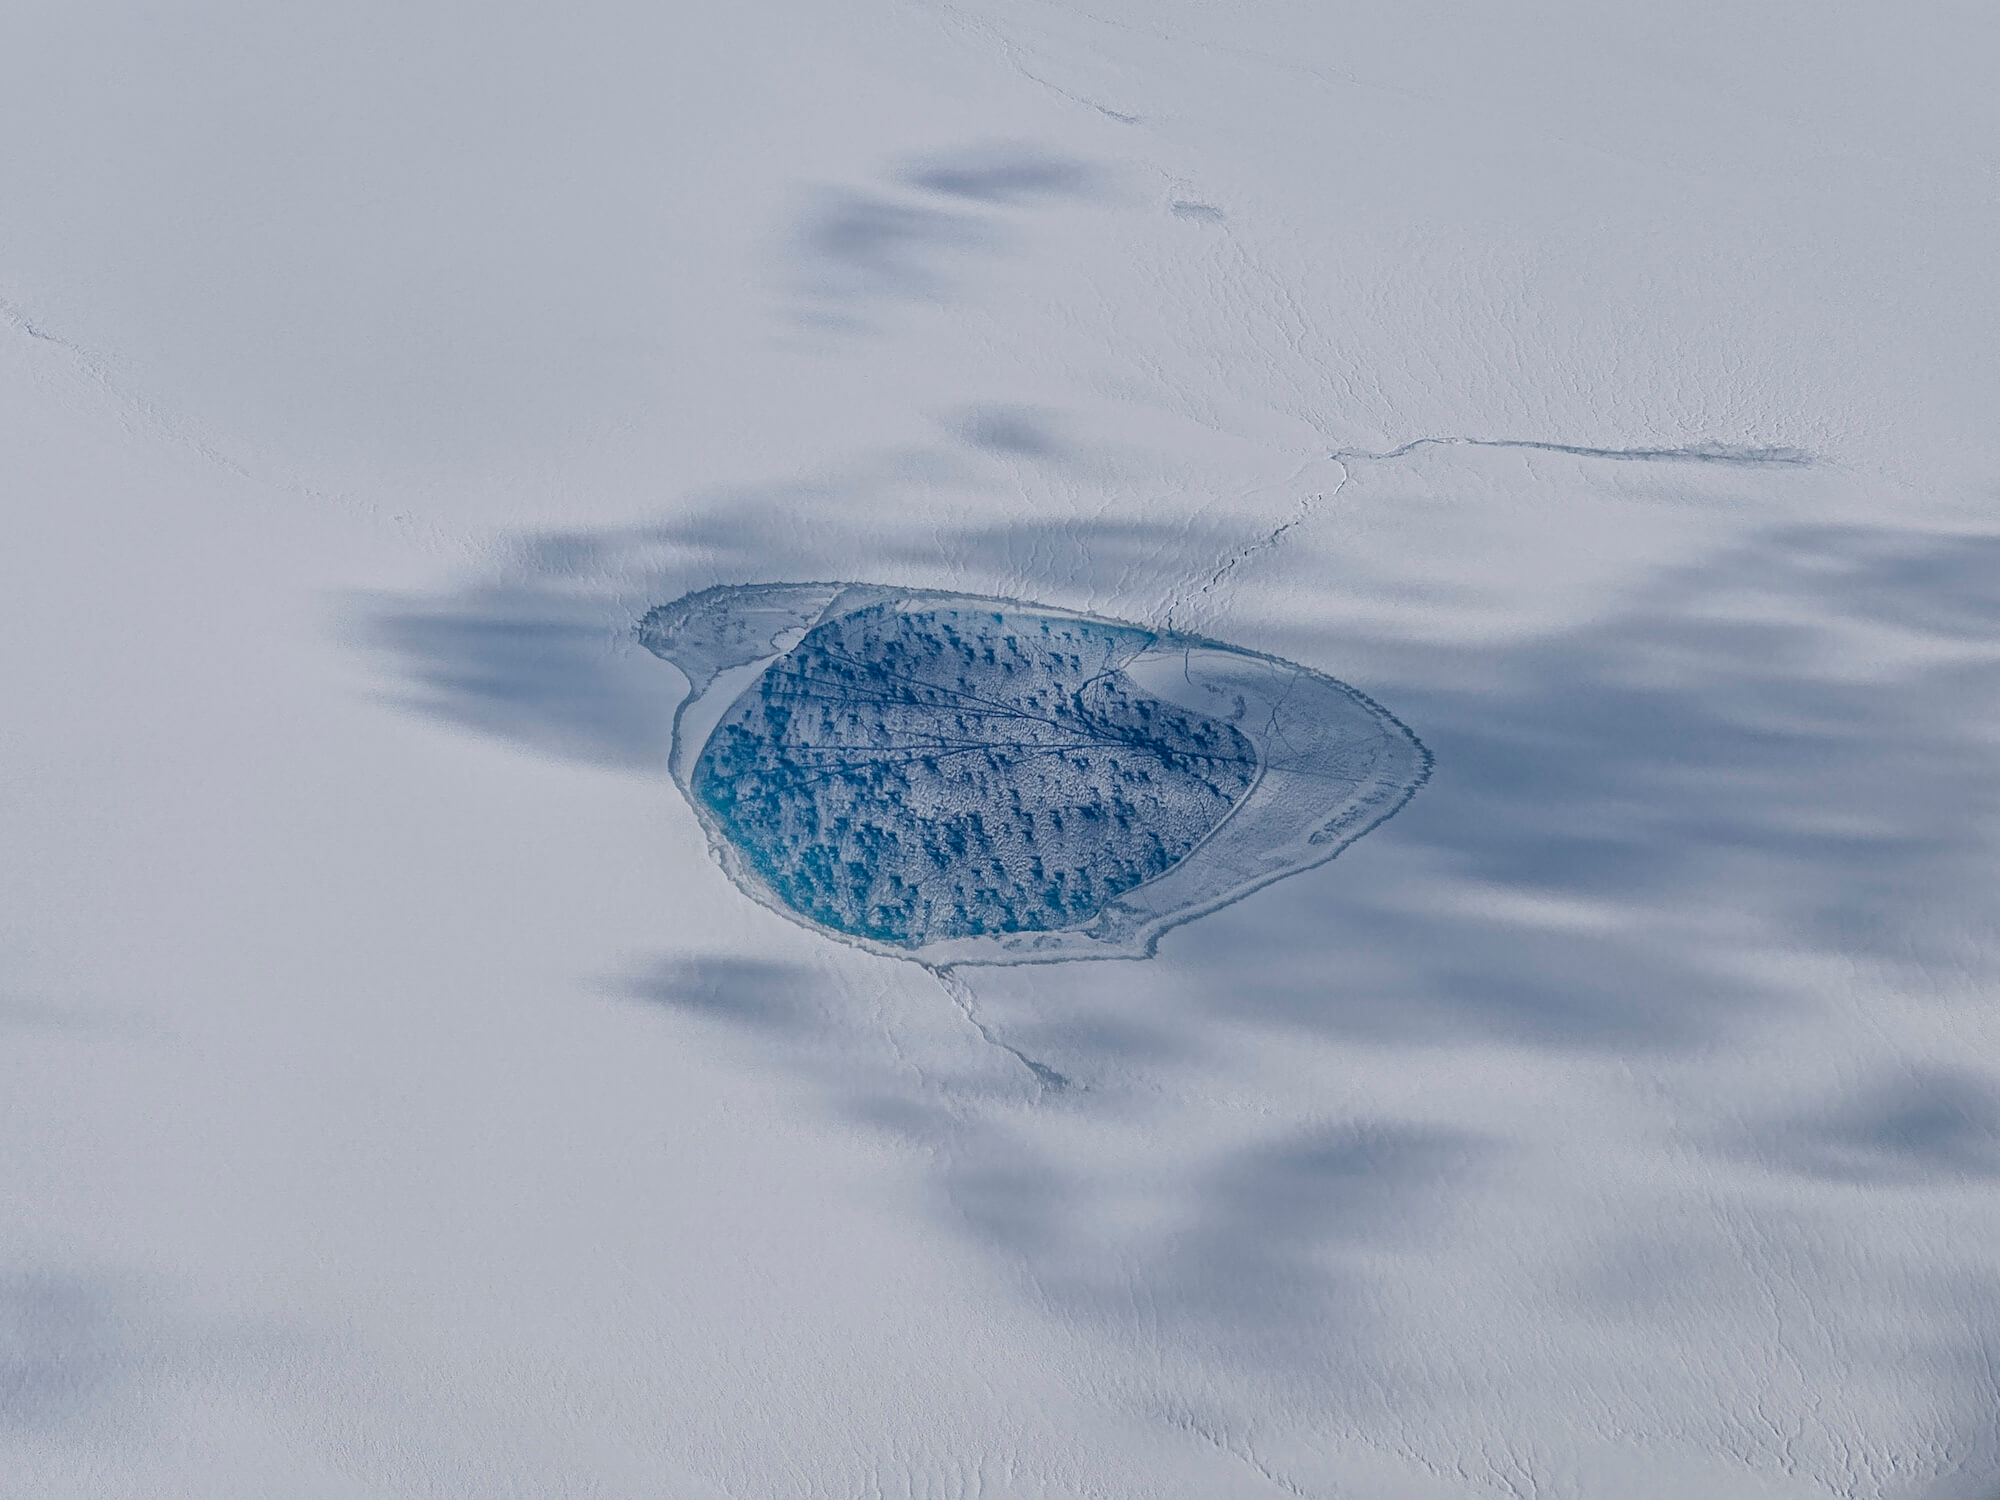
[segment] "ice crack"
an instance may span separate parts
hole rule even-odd
[[[1435,446],[1463,446],[1533,450],[1619,461],[1712,463],[1751,467],[1804,466],[1816,461],[1813,454],[1801,449],[1785,446],[1757,446],[1708,443],[1666,447],[1609,448],[1538,440],[1481,438],[1462,436],[1435,436],[1416,439],[1386,452],[1355,449],[1336,450],[1326,456],[1346,468],[1349,461],[1384,461],[1398,459],[1420,449]]]
[[[1030,1057],[1019,1049],[999,1038],[978,1015],[970,988],[952,972],[948,965],[930,969],[931,973],[974,1029],[986,1043],[1012,1056],[1033,1075],[1039,1085],[1049,1093],[1069,1089],[1071,1081],[1057,1070]]]
[[[1428,447],[1470,447],[1529,450],[1624,462],[1682,462],[1748,467],[1801,467],[1817,461],[1807,450],[1786,446],[1758,446],[1705,443],[1679,446],[1614,448],[1525,439],[1500,439],[1450,435],[1420,437],[1389,450],[1335,449],[1324,456],[1340,468],[1340,480],[1325,492],[1301,497],[1291,516],[1262,536],[1228,553],[1193,591],[1180,593],[1170,602],[1161,619],[1168,628],[1178,628],[1179,616],[1214,592],[1241,565],[1258,554],[1276,547],[1288,533],[1304,523],[1321,505],[1337,496],[1350,482],[1356,463],[1395,461]]]

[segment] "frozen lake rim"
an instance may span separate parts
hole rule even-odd
[[[867,584],[819,583],[723,586],[697,591],[649,611],[637,628],[642,644],[687,676],[690,689],[676,712],[671,769],[726,873],[752,899],[828,937],[930,967],[1152,956],[1160,934],[1330,859],[1399,810],[1431,774],[1431,755],[1409,728],[1366,694],[1308,667],[1198,636],[1010,599]],[[770,704],[776,669],[835,627],[883,615],[900,622],[980,618],[987,676],[1013,675],[1015,664],[995,661],[993,643],[1008,626],[1067,629],[1106,652],[1071,700],[1076,709],[1059,727],[1085,741],[995,743],[978,751],[1021,825],[1012,854],[983,866],[1004,886],[1008,867],[1031,861],[1037,883],[1059,892],[1064,872],[1045,879],[1033,811],[1022,811],[1021,760],[1082,767],[1093,745],[1152,760],[1169,776],[1190,752],[1170,747],[1148,717],[1159,704],[1181,725],[1217,725],[1253,759],[1217,814],[1212,786],[1206,811],[1190,814],[1185,777],[1150,800],[1154,826],[1131,826],[1132,805],[1115,789],[1109,793],[1126,844],[1151,841],[1143,866],[1128,864],[1099,892],[1091,874],[1116,856],[1100,838],[1080,868],[1082,896],[1030,909],[1016,883],[1011,904],[996,886],[979,888],[987,915],[967,914],[968,851],[935,852],[934,876],[953,880],[955,917],[917,931],[868,919],[852,903],[878,900],[885,883],[914,902],[899,872],[877,868],[897,837],[881,829],[910,796],[927,797],[948,822],[968,817],[980,838],[994,806],[964,807],[970,784],[912,790],[904,770],[890,773],[899,784],[846,809],[842,870],[853,870],[846,918],[806,895],[840,879],[801,876],[798,858],[829,858],[816,831],[773,836],[808,846],[779,851],[720,802],[714,749],[728,733],[748,741],[756,713],[790,715]],[[869,744],[778,745],[763,767],[796,778],[799,754],[844,751],[881,769],[887,750],[902,760],[938,741],[893,743],[878,720]],[[913,667],[885,706],[926,715],[975,701],[964,678],[954,685],[918,677]],[[1139,690],[1138,718],[1123,732],[1086,715],[1082,694],[1109,682]],[[1071,798],[1072,821],[1101,822],[1104,799]],[[1020,662],[1032,685],[1048,687],[1045,655]],[[1160,843],[1158,823],[1180,811],[1173,852]],[[803,797],[804,818],[818,830],[817,792]],[[974,716],[990,721],[1000,711],[982,695]],[[813,686],[840,692],[822,664]],[[767,794],[758,816],[785,816]],[[806,780],[821,785],[828,774],[823,761]],[[992,795],[992,777],[979,776],[980,796]],[[795,787],[787,805],[795,816],[803,805]],[[934,781],[938,756],[921,757]],[[1062,808],[1048,810],[1061,837]],[[1046,799],[1049,777],[1032,778]]]

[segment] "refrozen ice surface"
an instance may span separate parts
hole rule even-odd
[[[767,585],[708,589],[650,611],[638,631],[648,649],[681,668],[692,689],[676,720],[672,767],[730,876],[753,897],[826,932],[933,965],[1149,955],[1160,931],[1327,859],[1400,808],[1428,772],[1428,756],[1410,731],[1361,693],[1300,666],[1193,637],[1009,601],[851,585]]]
[[[1196,0],[753,0],[739,5],[30,0],[7,7],[0,182],[0,1494],[51,1500],[1272,1500],[2000,1500],[2000,625],[1999,17],[1992,5]],[[1008,704],[1000,643],[833,720],[773,724],[757,685],[852,688],[829,641],[912,656],[984,613],[1046,621],[1077,644],[1014,664],[1066,706],[886,794],[804,787],[805,761]],[[1436,763],[1403,810],[1326,863],[1358,765],[1256,809],[1287,758],[1385,751],[1390,802],[1421,767],[1373,703],[1413,729]],[[972,963],[1017,943],[1103,953],[1093,924],[1139,902],[1127,937],[1287,870],[1117,962]],[[659,660],[634,628],[662,604],[707,599],[702,625]],[[856,871],[810,867],[807,820],[846,817]],[[1062,811],[1062,890],[1051,906],[1027,852]],[[999,868],[969,877],[979,826],[912,799],[975,800]],[[748,778],[725,787],[716,732],[736,705]],[[896,834],[899,889],[859,852]]]

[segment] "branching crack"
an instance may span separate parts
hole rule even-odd
[[[1239,1446],[1192,1417],[1181,1416],[1172,1420],[1174,1425],[1208,1444],[1223,1455],[1244,1465],[1272,1487],[1303,1500],[1312,1500],[1307,1491],[1267,1466],[1245,1445]]]
[[[1275,548],[1286,535],[1310,518],[1323,504],[1337,496],[1351,480],[1355,464],[1394,461],[1428,447],[1471,447],[1528,450],[1624,462],[1678,462],[1750,467],[1802,467],[1817,461],[1807,450],[1783,446],[1750,446],[1706,443],[1672,447],[1611,448],[1522,439],[1496,439],[1461,436],[1421,437],[1389,450],[1336,449],[1324,456],[1340,468],[1340,480],[1327,492],[1302,496],[1290,517],[1269,532],[1226,555],[1197,587],[1174,597],[1161,618],[1166,628],[1179,628],[1177,617],[1215,591],[1237,568],[1259,553]]]

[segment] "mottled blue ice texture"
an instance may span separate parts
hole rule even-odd
[[[1167,871],[1222,821],[1255,779],[1258,759],[1249,741],[1229,724],[1137,694],[1118,667],[1152,642],[1148,633],[1116,625],[998,610],[932,609],[908,613],[879,604],[816,626],[738,700],[708,741],[695,767],[692,790],[785,903],[827,928],[892,944],[1075,926],[1095,916],[1109,899]]]
[[[1400,805],[1428,768],[1422,748],[1393,718],[1353,690],[1295,665],[1179,635],[1015,602],[827,583],[707,590],[651,612],[640,638],[687,673],[694,688],[677,724],[675,771],[727,869],[756,899],[831,934],[938,962],[1003,961],[1145,951],[1156,932],[1280,875],[1321,861]]]

